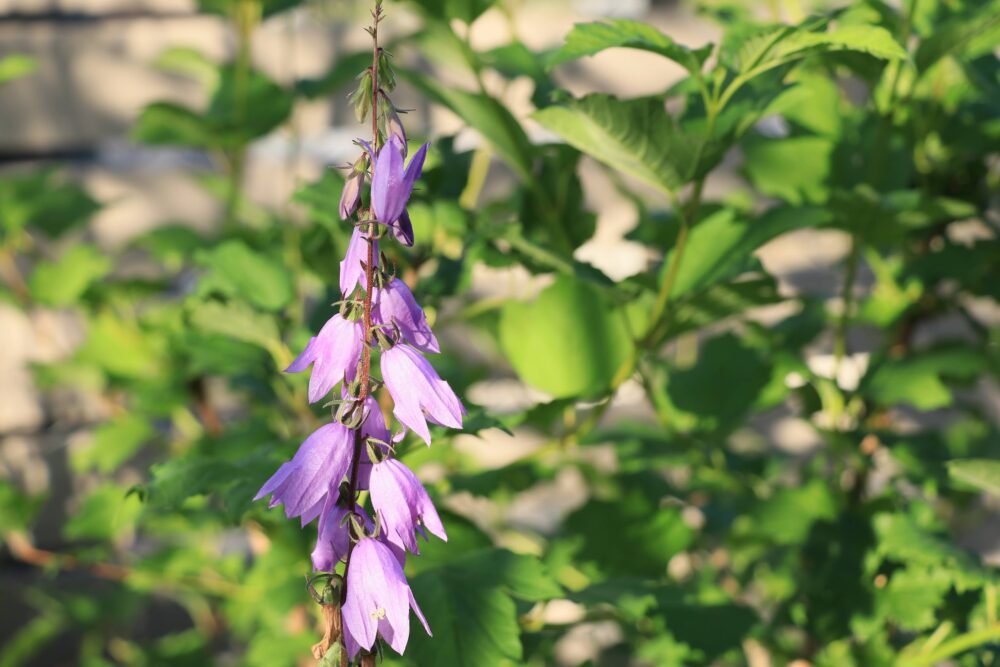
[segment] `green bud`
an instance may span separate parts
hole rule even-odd
[[[351,94],[350,101],[354,108],[358,122],[364,122],[371,109],[371,100],[373,88],[373,83],[370,69],[366,69],[360,76],[360,82],[358,88]]]

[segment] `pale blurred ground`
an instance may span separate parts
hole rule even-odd
[[[165,222],[183,220],[204,229],[219,217],[218,205],[194,183],[190,172],[212,168],[209,159],[183,151],[142,148],[128,142],[128,129],[144,104],[164,98],[195,105],[203,98],[193,82],[155,69],[154,61],[167,47],[192,46],[218,59],[232,55],[236,41],[221,19],[195,14],[191,0],[0,0],[0,45],[0,54],[28,53],[39,59],[40,71],[3,89],[0,105],[0,156],[69,157],[68,166],[106,206],[95,218],[89,234],[100,243],[117,247],[138,233]],[[101,418],[101,406],[45,404],[33,387],[28,364],[67,357],[83,337],[73,314],[37,309],[27,315],[0,305],[0,476],[12,476],[32,492],[66,485],[65,449],[87,436],[88,425]],[[298,185],[316,178],[324,166],[350,158],[356,124],[343,99],[301,104],[292,124],[260,142],[251,152],[246,184],[253,201],[281,208]],[[329,0],[267,22],[253,40],[254,62],[283,84],[323,74],[337,55],[365,48],[367,36],[360,28],[366,3]],[[717,29],[677,2],[651,4],[643,0],[522,0],[513,27],[518,38],[537,49],[558,45],[574,22],[611,14],[646,19],[683,44],[699,45],[717,38]],[[836,232],[803,231],[784,236],[761,249],[759,256],[787,294],[806,293],[828,297],[835,308],[847,238]],[[596,235],[577,254],[617,278],[635,273],[657,258],[622,236],[635,224],[635,212],[596,164],[586,160],[582,169],[587,204],[599,215]],[[599,90],[631,97],[662,90],[681,76],[680,68],[661,58],[634,51],[614,50],[558,70],[559,83],[576,94]],[[584,483],[569,472],[525,495],[505,511],[461,496],[450,501],[490,530],[504,520],[544,533],[587,498]],[[753,426],[756,437],[786,452],[806,454],[820,444],[809,425],[785,408],[759,419]],[[539,435],[521,431],[513,438],[491,430],[481,439],[462,437],[457,445],[492,467],[514,460],[542,444]],[[502,411],[543,399],[509,376],[474,387],[470,399]],[[458,131],[462,124],[450,112],[433,109],[402,86],[397,103],[417,109],[408,122],[433,137]],[[528,297],[544,282],[516,273],[501,277],[483,268],[473,288],[474,297],[501,292]],[[499,11],[490,11],[472,26],[470,38],[476,47],[487,48],[509,42],[512,27]],[[530,113],[530,87],[522,81],[503,89],[499,77],[487,77],[486,84],[521,119]],[[707,184],[707,198],[717,198],[744,186],[738,174],[739,156],[733,154]],[[606,417],[649,416],[638,387],[626,384]],[[565,645],[564,664],[573,664],[592,652],[588,643],[613,641],[613,633],[596,627],[584,640]],[[864,368],[867,336],[859,331],[851,338],[857,352],[844,366],[845,385]],[[988,414],[998,419],[1000,392],[986,381],[975,392]],[[830,340],[819,341],[809,362],[816,369],[830,365]],[[393,17],[385,30],[398,33],[412,28],[413,19],[390,5]],[[613,450],[609,447],[592,452],[602,465],[614,466]],[[467,129],[460,136],[461,145],[474,146],[480,139]],[[458,86],[469,82],[447,70],[443,79]],[[995,539],[976,544],[983,552],[997,549]],[[445,338],[460,346],[461,332],[446,332]],[[545,136],[528,122],[528,130],[536,140]],[[761,312],[761,320],[771,321],[777,313]],[[51,507],[52,518],[62,516],[62,507]],[[943,329],[950,336],[956,325],[944,322]],[[490,172],[502,181],[503,168]],[[862,271],[862,289],[871,278]],[[67,487],[62,503],[75,492]]]

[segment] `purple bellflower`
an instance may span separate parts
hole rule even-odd
[[[298,517],[314,511],[326,501],[328,493],[336,493],[340,483],[351,467],[355,434],[343,425],[335,422],[319,428],[305,440],[291,460],[283,464],[258,492],[253,500],[259,500],[271,494],[270,508],[283,503],[287,517]]]
[[[349,381],[353,379],[364,347],[364,327],[362,322],[349,320],[337,313],[326,323],[317,336],[311,338],[307,346],[285,371],[295,373],[300,372],[312,365],[308,394],[310,403],[315,403],[328,394],[336,384],[345,379]]]
[[[449,538],[428,493],[413,472],[395,457],[397,446],[411,429],[430,445],[429,423],[461,429],[466,408],[423,355],[440,352],[439,342],[408,285],[380,266],[379,239],[394,238],[407,247],[415,244],[413,225],[406,208],[425,162],[428,146],[424,144],[408,159],[407,135],[399,114],[388,97],[392,79],[382,80],[377,36],[382,4],[376,1],[372,30],[376,61],[369,71],[376,99],[361,104],[358,114],[384,121],[373,145],[359,139],[365,151],[355,162],[342,191],[338,213],[345,219],[353,217],[354,230],[340,267],[341,312],[332,316],[285,371],[300,372],[310,369],[308,402],[321,401],[340,385],[331,423],[316,429],[262,487],[254,500],[270,497],[269,506],[283,505],[288,518],[297,517],[303,526],[318,519],[318,539],[310,557],[318,573],[309,581],[335,580],[339,563],[345,563],[342,583],[345,596],[339,629],[327,613],[328,625],[319,649],[327,650],[336,641],[342,641],[352,659],[361,652],[375,652],[380,639],[401,654],[409,641],[411,608],[429,635],[430,629],[403,574],[407,552],[418,553],[417,534]],[[383,385],[388,390],[401,431],[394,436],[376,394]],[[380,379],[372,366],[372,349],[380,345]],[[361,208],[366,185],[369,189],[371,210]],[[383,235],[374,223],[385,225],[392,235]],[[324,596],[322,604],[333,607],[338,603]],[[359,503],[363,489],[368,491],[368,500]],[[377,139],[384,135],[387,143],[378,147]]]
[[[379,248],[377,240],[368,241],[358,226],[353,231],[344,259],[340,263],[340,289],[343,297],[347,298],[359,286],[363,286],[365,274],[364,263],[367,263],[369,242],[374,244],[373,252],[374,262],[373,269],[378,267]]]
[[[378,324],[390,325],[395,324],[404,340],[417,349],[427,353],[439,353],[440,349],[438,342],[428,323],[423,310],[419,305],[405,282],[394,277],[385,287],[376,291],[375,298],[375,308],[373,312],[373,321]]]
[[[402,155],[397,144],[399,139],[393,139],[379,151],[375,163],[371,189],[372,204],[377,221],[382,224],[392,226],[400,219],[411,195],[415,182],[421,173],[429,144],[424,144],[413,156],[404,169]]]
[[[447,536],[444,527],[432,502],[423,486],[412,471],[397,459],[387,458],[373,466],[370,482],[370,493],[373,506],[385,531],[387,541],[413,553],[418,553],[416,529],[425,527],[429,532],[447,542]]]
[[[317,543],[311,555],[312,564],[316,571],[332,571],[337,563],[346,557],[350,543],[349,533],[344,526],[344,520],[349,514],[348,510],[337,501],[332,494],[328,494],[319,518]]]
[[[426,631],[432,633],[414,597],[403,572],[402,566],[391,548],[379,540],[369,537],[362,537],[355,545],[346,577],[347,592],[345,604],[342,611],[345,644],[352,659],[362,649],[370,651],[379,635],[398,653],[402,654],[408,641],[410,626],[409,614],[411,607]]]
[[[381,365],[382,377],[395,403],[394,414],[401,423],[415,432],[429,445],[431,439],[427,422],[458,429],[462,428],[462,417],[468,413],[447,382],[441,379],[427,360],[415,349],[405,344],[397,344],[381,353]]]

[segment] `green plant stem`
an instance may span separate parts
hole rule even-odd
[[[953,656],[986,643],[992,640],[1000,639],[1000,624],[995,624],[978,630],[967,632],[941,644],[934,650],[916,655],[901,657],[897,667],[922,667],[934,665]]]
[[[842,362],[847,352],[847,332],[850,325],[854,299],[854,288],[860,257],[861,245],[856,236],[852,235],[850,248],[845,267],[845,276],[842,288],[842,308],[835,333],[834,346],[834,357],[833,382],[837,382]]]

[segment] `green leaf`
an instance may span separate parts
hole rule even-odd
[[[792,230],[815,225],[827,219],[827,215],[822,209],[802,208],[796,209],[780,207],[768,211],[755,220],[743,220],[733,209],[720,209],[697,223],[689,233],[684,254],[681,259],[670,294],[675,299],[727,280],[755,268],[754,251],[777,236]],[[673,260],[674,249],[665,257],[660,280],[665,279]]]
[[[45,502],[44,496],[31,497],[19,490],[12,482],[0,478],[0,524],[4,532],[27,529],[32,523],[35,516]]]
[[[658,54],[676,62],[693,74],[699,73],[705,61],[712,51],[711,43],[695,50],[678,44],[672,39],[647,23],[624,19],[618,19],[605,22],[577,23],[566,37],[565,43],[548,61],[549,67],[586,56],[593,55],[608,48],[623,47],[644,50]]]
[[[22,54],[11,54],[0,58],[0,85],[28,75],[35,71],[37,64],[36,59],[30,56]]]
[[[936,27],[934,31],[921,41],[914,57],[914,62],[918,70],[923,72],[947,55],[960,54],[970,57],[993,50],[1000,41],[1000,4],[994,0],[987,0],[980,5],[978,10],[967,16],[958,16]]]
[[[622,316],[602,294],[586,284],[563,276],[530,303],[510,302],[503,307],[500,315],[499,336],[505,355],[522,379],[541,390],[558,397],[596,394],[608,388],[615,373],[631,352],[632,344]]]
[[[526,181],[532,178],[531,171],[534,149],[524,130],[508,109],[494,98],[484,94],[467,92],[450,86],[446,86],[434,79],[410,70],[399,69],[399,74],[436,102],[450,109],[472,128],[478,131],[497,153],[517,174],[521,179]]]
[[[43,169],[24,175],[18,175],[0,179],[0,230],[12,235],[28,225],[53,238],[57,238],[67,231],[84,224],[100,207],[82,188],[69,182],[54,169]]]
[[[948,462],[948,470],[951,477],[991,494],[1000,495],[1000,461],[983,459],[966,459],[964,460],[956,460]]]
[[[795,488],[782,488],[757,506],[746,516],[738,519],[737,532],[751,539],[760,539],[774,544],[795,545],[804,543],[812,526],[816,521],[835,518],[837,512],[836,501],[827,484],[822,479],[814,479],[805,485]]]
[[[211,300],[195,302],[188,307],[188,318],[192,325],[204,332],[222,335],[240,341],[253,344],[270,351],[280,342],[277,324],[272,316],[254,310],[247,304],[235,301],[227,303]]]
[[[703,138],[686,134],[677,128],[665,108],[663,99],[654,97],[621,100],[609,95],[594,94],[557,106],[549,107],[535,112],[533,118],[546,128],[556,133],[572,146],[611,167],[636,178],[666,193],[671,193],[697,176],[714,154],[713,150],[703,150]]]
[[[947,571],[939,568],[909,567],[893,573],[887,586],[876,595],[877,615],[888,619],[905,631],[919,631],[929,629],[937,624],[936,610],[942,603],[946,594],[952,586],[952,579]]]
[[[136,141],[152,145],[173,145],[197,147],[206,147],[212,144],[211,130],[204,118],[194,111],[177,104],[165,102],[157,102],[144,107],[131,131],[131,136]]]
[[[155,376],[158,372],[160,359],[159,340],[145,333],[133,322],[119,317],[109,311],[102,311],[94,316],[90,323],[86,341],[76,354],[80,361],[94,363],[111,375],[129,378],[147,378]]]
[[[745,170],[752,184],[763,193],[778,197],[791,204],[820,203],[826,201],[829,195],[829,180],[835,143],[828,138],[812,136],[803,136],[781,139],[766,139],[753,137],[744,142],[743,147],[746,159]]]
[[[566,531],[581,541],[578,559],[593,562],[603,573],[635,576],[661,577],[666,573],[669,559],[690,546],[695,538],[694,531],[684,523],[679,510],[675,507],[659,506],[646,493],[631,489],[624,496],[613,501],[592,500],[568,516],[564,524]]]
[[[199,254],[197,260],[212,270],[199,287],[199,292],[203,294],[216,290],[228,295],[235,295],[260,308],[271,311],[279,310],[288,304],[293,297],[292,279],[288,271],[281,265],[265,255],[249,248],[245,243],[232,239],[207,252]]]
[[[523,655],[516,607],[513,597],[533,602],[560,596],[562,591],[551,579],[537,558],[494,549],[471,552],[439,567],[421,572],[411,580],[412,590],[434,633],[433,638],[426,636],[420,628],[411,635],[408,653],[421,667],[450,667],[454,665],[473,665],[485,667],[497,667],[520,662]]]
[[[447,20],[457,19],[466,23],[470,24],[477,18],[496,3],[496,0],[413,0],[413,2],[423,10],[427,16],[437,20]]]
[[[106,474],[115,470],[147,441],[155,432],[145,417],[135,414],[124,414],[109,422],[103,424],[95,430],[91,442],[85,446],[71,451],[71,462],[74,469],[80,472],[95,469]]]
[[[899,359],[887,359],[875,364],[865,376],[859,389],[861,393],[884,405],[907,403],[921,410],[930,410],[948,406],[952,399],[952,393],[943,381],[944,377],[969,381],[978,375],[982,368],[983,360],[982,355],[974,349],[954,347],[931,350],[918,355]]]
[[[69,539],[77,540],[84,539],[109,540],[125,532],[132,530],[141,512],[141,502],[132,495],[128,494],[127,489],[114,485],[106,485],[97,488],[86,497],[82,505],[70,518],[63,528],[64,535]]]
[[[672,372],[668,379],[667,391],[674,405],[682,410],[693,413],[706,419],[711,428],[727,428],[744,415],[756,401],[758,394],[767,384],[771,376],[771,365],[761,358],[755,350],[746,346],[735,336],[727,333],[711,339],[704,343],[699,353],[697,363],[689,368]],[[733,382],[719,382],[727,376],[740,379]]]
[[[78,301],[90,286],[109,272],[112,267],[111,260],[105,256],[94,246],[81,244],[70,248],[56,261],[39,263],[30,277],[29,283],[33,298],[43,304],[54,306],[66,306]]]
[[[721,59],[737,68],[743,80],[748,80],[773,69],[813,55],[832,52],[849,51],[865,53],[882,60],[905,60],[908,54],[885,28],[868,25],[844,25],[828,31],[814,31],[801,27],[784,26],[765,28],[740,41],[735,50],[731,47]]]

